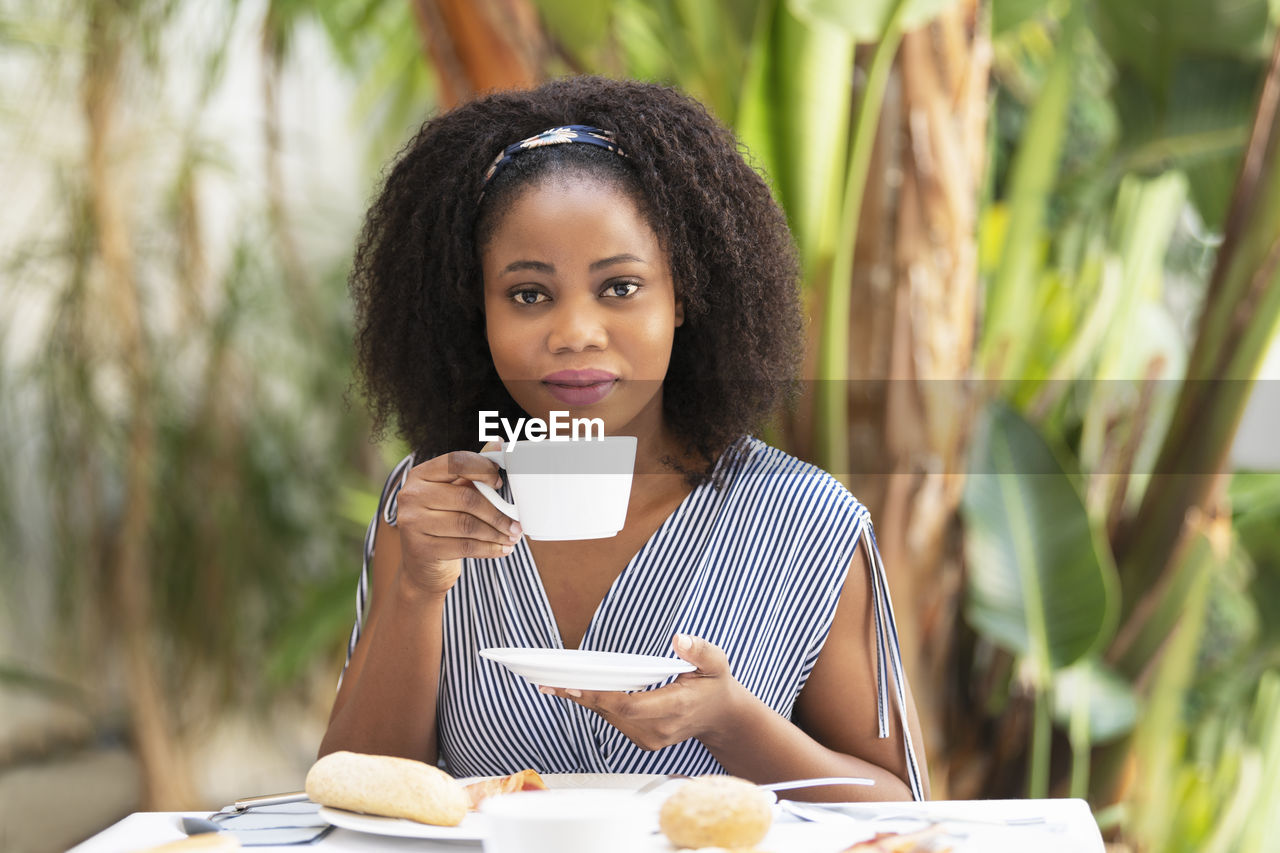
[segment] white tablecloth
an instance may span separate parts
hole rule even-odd
[[[917,829],[921,824],[901,822],[897,816],[916,816],[955,821],[946,824],[955,853],[1105,853],[1101,835],[1086,803],[1080,799],[1035,800],[937,801],[919,803],[856,804],[847,807],[850,818],[807,823],[779,812],[769,835],[758,849],[775,853],[835,853],[880,831]],[[70,853],[128,853],[184,837],[180,823],[182,813],[134,813],[73,849]],[[291,850],[295,853],[368,853],[403,850],[421,853],[463,853],[482,849],[478,842],[443,842],[372,835],[336,828],[315,844],[274,847],[253,847],[246,850]],[[1022,818],[1042,818],[1044,823],[1022,826],[985,825],[954,820],[960,818],[999,821]],[[669,853],[672,849],[659,834],[652,837],[653,853]],[[208,813],[187,813],[204,817]]]

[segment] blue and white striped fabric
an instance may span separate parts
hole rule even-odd
[[[738,681],[779,714],[788,718],[828,635],[848,567],[860,542],[872,556],[871,588],[876,611],[879,736],[888,737],[891,687],[899,709],[913,797],[924,798],[906,717],[904,679],[887,583],[874,541],[868,512],[834,477],[754,438],[745,438],[719,462],[731,467],[720,490],[706,483],[694,489],[625,567],[594,614],[579,648],[669,656],[675,632],[707,638],[725,651]],[[543,695],[531,684],[477,654],[488,647],[564,648],[530,551],[523,539],[507,558],[464,561],[460,579],[445,600],[444,647],[438,705],[439,745],[446,767],[456,776],[503,774],[530,767],[549,773],[603,772],[704,774],[725,772],[699,741],[690,740],[656,751],[643,751],[595,714],[570,701]],[[367,536],[356,623],[348,649],[354,649],[366,609],[376,516]],[[395,498],[413,459],[402,460],[387,482],[378,514],[394,524]]]

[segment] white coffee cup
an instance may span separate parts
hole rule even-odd
[[[511,518],[520,522],[526,536],[536,540],[574,540],[613,537],[624,527],[633,473],[637,439],[632,436],[612,436],[603,439],[514,441],[495,451],[481,453],[506,470],[514,503],[507,502],[491,486],[477,481],[473,484],[494,506]]]
[[[655,819],[651,809],[631,791],[561,789],[507,794],[487,798],[480,804],[480,811],[487,821],[483,844],[485,853],[637,853],[651,848],[646,842]]]

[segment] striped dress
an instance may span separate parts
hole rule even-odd
[[[923,799],[918,766],[906,721],[904,678],[888,589],[867,510],[831,475],[748,436],[718,462],[726,468],[720,488],[706,482],[693,490],[633,557],[609,589],[590,622],[579,648],[670,656],[673,633],[701,636],[725,650],[735,678],[774,711],[788,719],[828,635],[848,568],[860,542],[869,552],[877,642],[877,700],[881,737],[889,737],[890,691],[900,717],[913,797]],[[707,774],[725,772],[700,742],[692,739],[655,751],[643,751],[597,715],[571,701],[538,693],[536,687],[477,653],[489,647],[564,648],[528,545],[522,539],[507,558],[464,561],[460,578],[444,601],[444,648],[438,697],[438,733],[441,758],[454,776],[505,774],[529,767],[548,773],[606,772]],[[358,640],[369,597],[369,572],[378,517],[369,526],[348,658]],[[395,468],[383,491],[379,514],[394,525],[396,495],[414,459],[410,455]]]

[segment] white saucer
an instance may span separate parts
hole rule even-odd
[[[536,685],[594,691],[634,691],[661,682],[674,675],[694,671],[697,667],[678,658],[584,650],[520,648],[493,648],[479,651],[480,656],[502,665]]]

